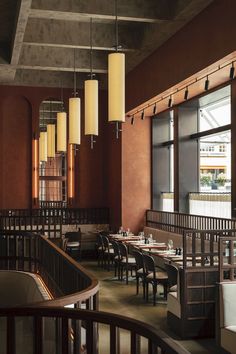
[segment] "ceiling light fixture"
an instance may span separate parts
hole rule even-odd
[[[57,152],[61,152],[63,153],[67,151],[67,115],[64,109],[63,92],[63,88],[61,84],[61,112],[58,112],[57,115]]]
[[[145,118],[145,113],[143,108],[141,115],[141,120],[144,120]]]
[[[74,86],[73,97],[69,99],[69,144],[81,145],[80,144],[81,140],[80,125],[80,99],[81,98],[77,97],[78,93],[76,90],[76,53],[74,48]]]
[[[48,158],[55,158],[55,125],[53,124],[47,124],[47,154]],[[52,101],[50,101],[50,119],[52,122]]]
[[[208,74],[206,77],[204,88],[206,92],[209,88],[209,84],[210,84],[208,77]]]
[[[189,93],[188,88],[188,86],[187,86],[184,93],[184,99],[187,100],[188,98]]]
[[[116,41],[115,48],[116,52],[108,55],[108,118],[109,122],[116,122],[116,138],[119,139],[119,133],[122,129],[119,129],[119,123],[125,122],[125,57],[124,53],[120,53],[117,51],[121,48],[118,43],[118,30],[117,7],[117,0],[115,0],[115,27]]]
[[[168,102],[168,107],[171,108],[172,106],[172,96],[171,94]]]
[[[232,65],[230,69],[230,79],[233,80],[235,75],[235,71],[234,62],[232,62]]]
[[[85,81],[85,99],[84,103],[85,107],[85,135],[90,135],[91,137],[91,149],[93,149],[93,145],[95,141],[93,137],[94,135],[98,136],[98,80],[94,80],[93,68],[92,53],[93,48],[92,47],[92,17],[90,20],[90,79]]]
[[[153,108],[153,115],[157,114],[156,113],[157,107],[156,101]]]
[[[43,131],[40,132],[39,143],[39,157],[40,161],[45,162],[47,162],[47,131],[44,131],[45,127],[44,114],[44,103],[42,103],[43,109],[42,126]]]

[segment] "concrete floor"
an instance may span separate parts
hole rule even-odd
[[[82,265],[96,277],[98,278],[100,284],[99,301],[99,308],[100,310],[124,315],[147,323],[152,325],[156,328],[160,328],[193,354],[201,354],[212,353],[216,354],[221,352],[215,344],[214,339],[192,340],[181,340],[172,332],[168,329],[166,321],[166,301],[163,300],[163,296],[158,296],[156,308],[150,302],[146,304],[142,298],[142,289],[140,289],[140,294],[136,296],[136,284],[134,280],[131,280],[128,285],[114,278],[114,274],[113,269],[109,272],[97,266],[97,262],[93,261],[83,261]],[[105,354],[103,349],[100,353]],[[162,292],[161,287],[159,292]],[[103,343],[105,345],[104,340]]]

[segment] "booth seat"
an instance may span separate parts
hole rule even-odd
[[[219,319],[220,331],[219,335],[220,343],[221,347],[227,351],[232,354],[236,354],[236,305],[235,301],[236,289],[236,282],[225,282],[219,284],[219,304],[218,302],[219,310]]]
[[[170,289],[167,296],[167,313],[168,313],[175,316],[180,319],[181,317],[181,312],[180,293],[180,274],[178,271],[177,280],[177,285],[171,288]]]
[[[150,227],[144,226],[144,233],[147,237],[150,234],[152,234],[153,238],[154,239],[158,242],[164,242],[167,244],[168,240],[172,239],[173,243],[173,248],[183,248],[183,235],[181,234],[176,233]],[[191,237],[187,238],[187,244],[188,250],[191,254],[192,248],[192,242]],[[196,239],[196,250],[197,252],[201,252],[201,241],[200,239]],[[210,253],[210,242],[207,240],[205,240],[205,252],[209,251]],[[218,252],[218,243],[214,242],[213,246],[214,252]]]

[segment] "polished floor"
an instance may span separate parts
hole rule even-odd
[[[145,303],[142,298],[142,294],[136,296],[136,286],[135,281],[131,279],[127,286],[124,281],[122,282],[117,280],[114,276],[113,269],[109,272],[97,266],[97,262],[93,261],[86,261],[82,261],[82,265],[94,275],[98,278],[100,284],[99,301],[99,309],[102,311],[106,311],[124,315],[140,320],[152,325],[156,328],[160,328],[167,333],[180,344],[194,354],[201,354],[212,353],[216,354],[221,352],[215,344],[214,339],[194,340],[181,340],[173,333],[168,329],[166,321],[166,303],[161,295],[158,295],[157,304],[154,308],[151,302],[151,298],[149,303]],[[162,292],[161,287],[158,291]]]

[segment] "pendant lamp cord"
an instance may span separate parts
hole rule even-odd
[[[74,96],[75,98],[77,94],[76,89],[76,51],[74,47],[74,94],[73,92]]]
[[[93,60],[92,49],[93,51],[92,44],[92,18],[90,18],[90,78],[93,79]]]
[[[115,0],[115,34],[116,46],[115,44],[116,52],[118,51],[119,44],[118,46],[118,26],[117,11],[117,0]]]
[[[64,110],[64,106],[63,93],[63,83],[61,78],[61,109],[62,113]]]

